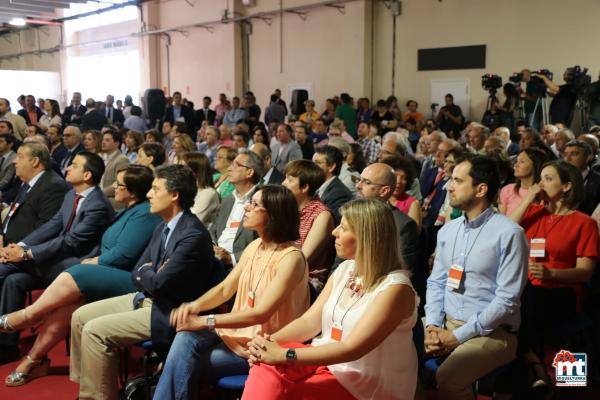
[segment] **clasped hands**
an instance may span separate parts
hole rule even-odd
[[[449,330],[438,327],[436,326],[430,325],[425,328],[425,349],[426,353],[437,357],[438,356],[444,355],[449,353],[457,347],[460,344],[454,334]]]
[[[258,332],[252,340],[247,343],[248,362],[250,366],[263,362],[270,365],[281,364],[286,363],[287,359],[286,357],[287,349],[282,348],[270,335]]]
[[[218,246],[213,246],[213,250],[216,258],[218,258],[223,264],[227,265],[231,265],[233,264],[231,256],[232,255],[223,248]]]
[[[23,257],[24,249],[16,244],[9,244],[9,245],[0,249],[0,263],[14,263],[23,261]]]

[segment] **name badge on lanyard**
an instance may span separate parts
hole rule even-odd
[[[340,323],[335,323],[332,325],[331,332],[331,339],[332,339],[339,342],[342,339],[343,329]]]
[[[446,286],[454,290],[458,290],[460,287],[463,279],[464,273],[464,267],[457,264],[452,264],[448,273],[448,277],[447,281]]]
[[[541,258],[545,257],[545,243],[546,239],[544,238],[532,238],[530,244],[530,257],[537,257]]]
[[[247,304],[249,308],[253,308],[254,307],[255,295],[254,291],[249,291],[248,293]]]

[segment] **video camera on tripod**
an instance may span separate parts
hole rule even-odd
[[[491,74],[486,74],[482,76],[482,87],[486,90],[490,92],[490,94],[494,93],[495,94],[498,88],[502,87],[502,79],[499,75]]]
[[[581,68],[578,64],[572,68],[573,73],[572,82],[578,95],[584,95],[587,91],[591,82],[591,76],[587,74],[589,68]]]

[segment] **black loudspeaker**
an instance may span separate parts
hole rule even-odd
[[[303,89],[296,89],[292,91],[290,109],[291,107],[291,113],[296,116],[300,116],[302,114],[306,112],[305,102],[308,100],[308,91]]]
[[[162,119],[164,115],[166,106],[166,99],[164,93],[161,89],[147,89],[144,94],[144,110],[147,117],[153,123],[157,120]]]

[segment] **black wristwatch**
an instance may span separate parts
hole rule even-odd
[[[293,348],[291,348],[287,350],[286,355],[286,361],[290,363],[292,363],[296,362],[297,358],[297,354],[295,349]]]

